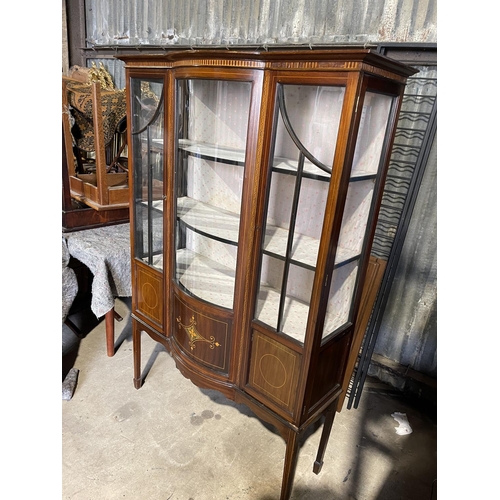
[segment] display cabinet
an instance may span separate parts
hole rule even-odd
[[[160,55],[122,55],[126,70],[132,179],[131,220],[133,299],[134,384],[141,387],[140,336],[143,331],[167,347],[181,373],[201,387],[219,390],[229,398],[250,407],[258,417],[272,424],[287,443],[280,499],[289,499],[300,441],[311,424],[324,421],[321,440],[313,471],[319,473],[342,387],[369,261],[370,249],[391,146],[405,82],[416,70],[364,49],[336,50],[279,50],[266,52],[201,50],[179,51]]]

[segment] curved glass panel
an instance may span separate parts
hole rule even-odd
[[[132,77],[131,82],[132,89],[131,116],[132,151],[134,168],[133,173],[134,199],[133,203],[134,217],[134,254],[137,259],[159,270],[163,270],[163,157],[164,117],[163,80],[146,80]]]
[[[273,152],[267,199],[265,236],[262,249],[260,276],[260,287],[255,314],[256,319],[300,342],[304,341],[313,283],[337,137],[345,90],[344,86],[279,85],[277,92],[277,108],[273,138]]]
[[[337,129],[346,89],[342,86],[283,85],[280,89],[283,93],[285,108],[281,107],[281,113],[285,110],[291,127],[297,138],[304,147],[316,160],[331,169],[336,143]],[[278,129],[277,145],[281,140],[290,141],[290,134],[282,135]],[[287,148],[290,146],[281,146]]]
[[[179,128],[177,132],[176,181],[176,281],[188,293],[216,305],[231,309],[233,305],[241,200],[244,175],[247,133],[250,106],[251,82],[193,79],[177,80],[177,109]]]

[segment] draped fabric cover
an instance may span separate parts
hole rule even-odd
[[[116,297],[128,297],[132,295],[131,274],[130,239],[130,225],[128,223],[73,232],[65,235],[69,254],[87,266],[93,274],[91,308],[92,312],[99,318],[103,316],[114,307],[114,301]]]
[[[76,145],[80,150],[91,152],[95,151],[93,116],[92,86],[88,84],[77,82],[70,82],[67,84],[68,100],[75,123],[73,127],[72,132]],[[101,104],[103,116],[104,139],[105,145],[108,145],[112,139],[118,125],[121,120],[125,118],[126,114],[126,109],[125,90],[115,90],[101,89]]]

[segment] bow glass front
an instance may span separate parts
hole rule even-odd
[[[176,185],[175,278],[178,284],[186,293],[213,304],[229,309],[233,308],[242,191],[245,167],[245,158],[251,91],[251,84],[247,82],[200,79],[178,79],[176,84],[178,124],[175,181]]]

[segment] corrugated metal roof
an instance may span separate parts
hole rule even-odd
[[[315,44],[402,42],[409,43],[437,43],[437,0],[359,0],[354,2],[346,0],[190,0],[180,2],[167,2],[151,0],[140,2],[133,0],[86,0],[87,42],[91,45],[105,46],[112,45],[189,45],[208,45],[308,43]]]

